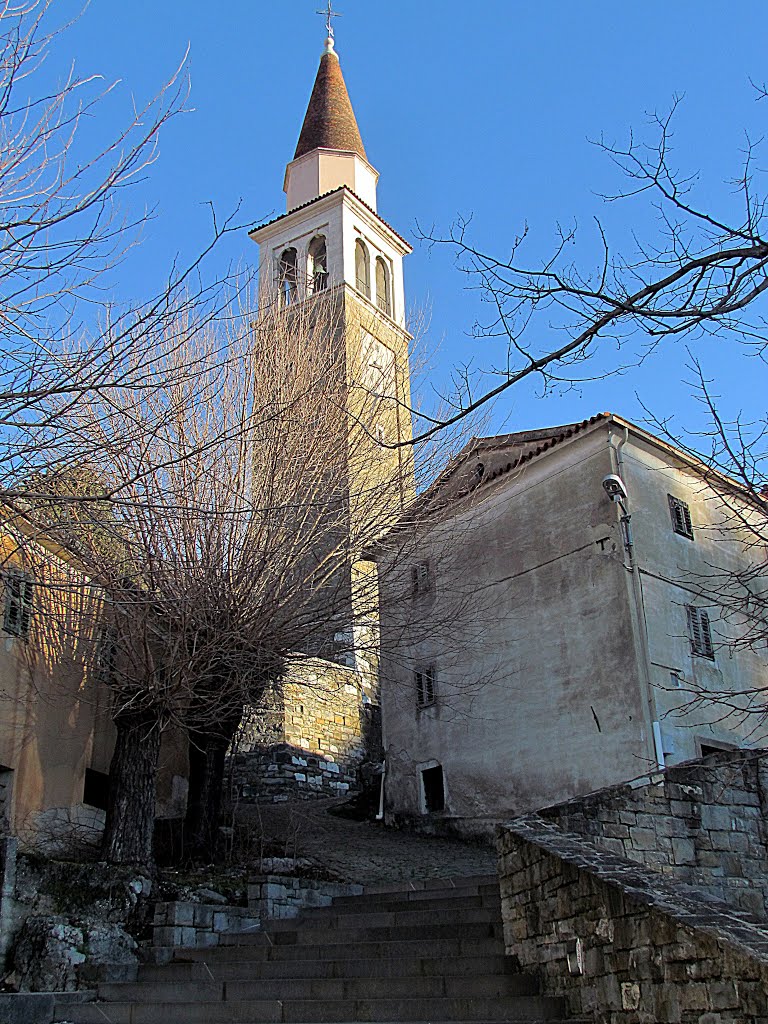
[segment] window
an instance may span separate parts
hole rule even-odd
[[[310,243],[308,253],[308,272],[309,294],[315,294],[326,289],[328,284],[327,250],[325,236],[316,236]]]
[[[430,561],[422,561],[411,567],[411,573],[412,595],[415,597],[431,592],[432,588],[432,575]]]
[[[298,298],[298,273],[297,250],[293,248],[288,248],[282,253],[279,263],[279,300],[282,309],[296,302]]]
[[[431,665],[429,666],[422,666],[414,670],[414,677],[416,689],[416,700],[418,708],[423,708],[434,704],[436,699],[435,692],[435,684],[436,678],[435,667]]]
[[[688,621],[688,628],[692,654],[714,660],[714,650],[712,642],[709,615],[705,609],[687,604],[686,609]]]
[[[28,575],[16,570],[4,573],[5,595],[4,630],[8,633],[16,637],[26,638],[29,634],[31,620],[34,583]]]
[[[689,539],[693,539],[694,537],[689,507],[687,503],[669,494],[668,498],[671,517],[674,532]]]
[[[356,241],[355,254],[356,287],[366,298],[371,299],[370,259],[367,247],[361,238]]]
[[[442,766],[438,764],[421,771],[424,806],[426,813],[445,810],[445,794],[443,772]]]
[[[388,316],[392,315],[391,291],[389,270],[383,257],[377,257],[376,262],[376,299],[378,307]]]
[[[110,786],[110,778],[108,774],[88,768],[85,772],[83,803],[100,810],[107,810]]]

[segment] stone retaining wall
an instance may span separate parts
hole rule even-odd
[[[269,749],[235,754],[230,769],[235,797],[238,801],[248,803],[279,803],[299,799],[342,797],[351,792],[357,792],[357,761],[340,763],[331,756],[327,758],[290,745],[281,745]]]
[[[287,876],[271,875],[255,876],[250,882],[248,888],[248,903],[253,912],[258,912],[262,920],[273,919],[288,919],[298,916],[301,911],[308,908],[330,906],[336,896],[356,895],[363,892],[363,886],[351,883],[338,883]]]
[[[766,919],[768,914],[768,752],[762,751],[724,751],[699,760],[684,763],[633,784],[616,786],[539,811],[539,815],[567,830],[589,837],[603,849],[637,861]]]
[[[263,874],[250,879],[248,887],[248,907],[198,903],[190,901],[165,902],[156,904],[153,931],[153,945],[156,949],[185,948],[211,948],[219,945],[221,934],[258,930],[264,920],[295,918],[305,908],[330,906],[336,896],[359,894],[364,890],[361,885],[333,882],[276,874]]]
[[[565,997],[570,1014],[587,1016],[598,1024],[768,1024],[768,931],[745,911],[737,911],[634,862],[609,853],[580,836],[566,833],[535,815],[506,825],[499,839],[502,906],[507,952],[518,957],[523,968],[540,976],[545,994]]]
[[[317,658],[291,664],[289,678],[269,689],[242,728],[230,766],[234,797],[242,801],[285,803],[288,799],[341,796],[358,790],[358,768],[366,761],[381,760],[381,732],[380,711],[367,674]]]
[[[205,904],[190,902],[165,902],[156,904],[155,909],[153,933],[153,946],[158,947],[210,948],[217,946],[223,933],[238,932],[259,929],[261,924],[259,916],[252,909],[216,904]]]

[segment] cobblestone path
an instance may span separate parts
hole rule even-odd
[[[240,819],[251,821],[254,832],[268,841],[271,849],[286,856],[303,857],[349,881],[367,884],[490,874],[496,871],[496,854],[490,845],[424,836],[386,828],[382,823],[350,820],[329,814],[328,808],[338,804],[336,799],[253,806],[240,809]]]

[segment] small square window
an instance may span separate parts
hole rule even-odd
[[[687,604],[686,609],[688,621],[688,630],[691,643],[691,651],[694,655],[714,660],[715,657],[711,634],[709,615],[705,609]]]
[[[677,689],[682,689],[685,681],[680,673],[676,671],[670,671],[670,680],[672,688]]]
[[[416,691],[416,702],[418,708],[423,708],[434,704],[436,700],[436,693],[435,689],[436,677],[435,667],[432,665],[428,666],[421,666],[414,670],[414,679]]]
[[[429,593],[432,589],[432,573],[431,566],[429,561],[422,561],[412,566],[411,573],[412,595],[416,597]]]
[[[687,503],[669,494],[668,499],[673,528],[674,532],[689,539],[693,539],[694,537],[691,520],[690,509]]]
[[[14,636],[24,638],[28,637],[31,623],[32,605],[34,584],[32,579],[25,573],[15,570],[3,573],[6,597],[3,628],[8,633]]]

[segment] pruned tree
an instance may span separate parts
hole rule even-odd
[[[111,862],[151,863],[151,826],[160,735],[171,725],[186,730],[190,744],[190,786],[186,832],[192,852],[210,855],[217,825],[224,757],[247,704],[256,702],[266,684],[280,678],[288,657],[333,656],[337,634],[354,618],[374,613],[377,595],[368,575],[354,570],[368,546],[400,512],[404,497],[401,467],[372,432],[393,400],[359,381],[357,364],[337,342],[334,302],[320,297],[289,314],[268,311],[257,317],[248,304],[234,309],[217,325],[195,323],[186,304],[177,327],[154,338],[155,363],[167,386],[149,390],[116,386],[53,410],[58,421],[66,423],[73,447],[87,452],[88,500],[74,500],[70,484],[50,498],[30,500],[26,514],[45,534],[72,549],[106,598],[112,650],[110,672],[116,740],[104,852]]]

